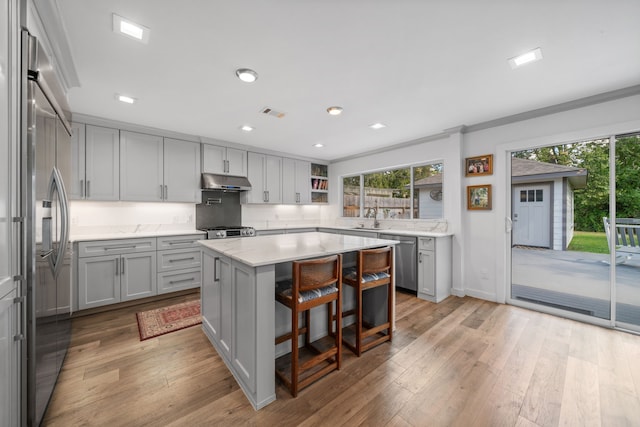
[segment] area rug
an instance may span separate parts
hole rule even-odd
[[[200,307],[200,301],[196,300],[147,311],[140,312],[136,313],[140,338],[141,341],[193,326],[197,325],[202,323]]]

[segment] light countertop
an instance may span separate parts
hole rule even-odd
[[[402,236],[431,237],[445,237],[452,236],[454,233],[446,232],[424,231],[419,230],[403,229],[379,228],[370,228],[328,225],[312,225],[308,226],[300,226],[280,227],[276,226],[272,227],[256,227],[256,231],[285,230],[307,229],[311,228],[326,229],[332,229],[350,231],[361,231]]]
[[[72,242],[101,240],[124,239],[154,237],[161,237],[185,235],[192,235],[199,234],[203,236],[206,234],[202,231],[194,229],[175,229],[173,230],[153,230],[131,231],[111,231],[107,232],[103,231],[98,231],[91,233],[75,234],[72,232],[69,240]]]
[[[260,266],[349,252],[388,245],[396,245],[399,241],[365,237],[316,232],[281,234],[276,235],[260,236],[249,238],[236,238],[213,240],[202,240],[198,242],[204,247],[222,254],[252,267]]]

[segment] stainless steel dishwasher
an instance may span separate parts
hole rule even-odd
[[[417,237],[386,234],[381,234],[378,236],[382,239],[396,240],[401,242],[396,245],[395,260],[395,285],[398,289],[409,291],[414,294],[417,294]]]

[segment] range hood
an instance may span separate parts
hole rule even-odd
[[[238,191],[242,191],[251,190],[251,185],[249,181],[246,177],[240,176],[226,175],[210,173],[202,173],[201,178],[201,188],[204,190],[215,190]]]

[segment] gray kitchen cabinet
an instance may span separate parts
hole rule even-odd
[[[282,158],[264,154],[248,152],[248,177],[253,189],[241,193],[241,199],[242,203],[272,204],[278,204],[282,203]]]
[[[201,174],[200,147],[199,143],[190,142],[167,138],[164,138],[163,165],[163,186],[164,184],[163,200],[170,202],[192,202],[196,203],[200,201],[200,178]]]
[[[285,204],[309,204],[311,200],[310,186],[310,162],[301,160],[287,158],[283,158],[282,181],[282,202]]]
[[[76,200],[97,200],[102,201],[119,200],[120,166],[120,138],[118,129],[73,123],[71,144],[72,148],[71,182],[67,184],[69,189],[69,198]]]
[[[158,294],[162,294],[186,289],[199,288],[201,285],[201,247],[195,242],[205,238],[204,234],[189,235],[165,237],[157,237],[157,272]]]
[[[163,177],[163,137],[127,131],[120,131],[120,200],[129,201],[163,201],[165,192]]]
[[[142,238],[140,239],[123,239],[81,242],[74,244],[74,251],[77,255],[77,271],[75,286],[78,291],[78,306],[79,310],[107,305],[129,300],[155,295],[157,291],[156,262],[156,238]]]
[[[422,299],[437,303],[443,300],[450,295],[452,283],[451,261],[451,236],[445,236],[441,237],[418,237],[418,287],[417,296]]]
[[[107,255],[80,259],[78,262],[78,308],[81,310],[120,302],[120,278],[119,274],[120,260],[120,255]]]
[[[202,145],[202,171],[209,173],[226,174],[240,176],[247,176],[247,151],[234,148],[204,143]]]
[[[156,251],[149,252],[126,254],[121,255],[120,285],[121,289],[121,301],[125,301],[152,296],[157,294],[156,259]]]
[[[205,250],[203,254],[203,265],[202,310],[203,328],[222,357],[246,391],[254,397],[263,391],[257,389],[256,366],[259,362],[256,358],[258,332],[262,325],[258,322],[259,312],[256,308],[258,298],[263,296],[259,293],[274,289],[261,283],[257,284],[259,279],[255,269],[233,260],[221,254]],[[272,334],[271,343],[273,340],[273,329]],[[270,363],[266,360],[260,362]]]

